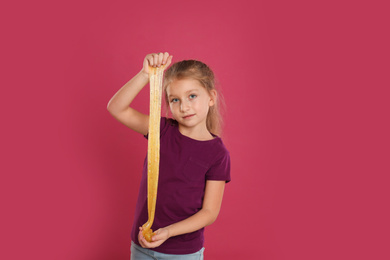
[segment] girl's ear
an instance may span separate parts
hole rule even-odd
[[[216,90],[211,90],[210,93],[210,99],[209,104],[210,108],[212,105],[213,107],[216,102],[217,97],[217,93]]]

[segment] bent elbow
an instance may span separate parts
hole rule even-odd
[[[112,110],[111,99],[107,104],[106,109],[107,107],[107,109],[111,114]]]
[[[214,223],[216,219],[216,218],[212,219],[211,219],[207,225],[208,226]]]
[[[108,112],[112,115],[115,116],[115,114],[117,114],[116,110],[111,103],[112,102],[108,102],[107,107]]]
[[[218,215],[219,214],[215,214],[211,220],[211,223],[210,224],[214,223],[217,219]]]
[[[209,212],[209,220],[207,225],[209,225],[213,224],[216,220],[219,214],[218,213],[220,212]]]

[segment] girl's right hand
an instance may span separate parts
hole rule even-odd
[[[154,53],[146,55],[145,59],[144,59],[142,72],[148,75],[149,73],[149,66],[154,67],[160,67],[161,65],[165,65],[164,69],[166,69],[171,63],[173,56],[171,55],[167,52],[163,53]]]

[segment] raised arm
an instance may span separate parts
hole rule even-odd
[[[149,81],[149,66],[158,67],[164,64],[166,69],[170,64],[173,58],[166,52],[157,54],[155,53],[147,55],[144,60],[142,70],[123,86],[110,100],[107,105],[107,109],[113,117],[123,124],[137,132],[145,135],[148,133],[149,121],[149,116],[138,111],[131,107],[129,107],[136,96]]]

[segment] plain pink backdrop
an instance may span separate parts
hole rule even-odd
[[[232,157],[232,182],[227,185],[221,212],[216,222],[206,229],[205,259],[319,260],[338,259],[389,259],[389,126],[389,17],[384,1],[289,1],[285,0],[247,1],[123,1],[41,1],[1,3],[1,154],[0,259],[121,260],[129,259],[130,233],[143,160],[146,153],[146,139],[119,123],[106,110],[107,103],[117,90],[141,69],[143,58],[147,53],[167,51],[174,55],[174,61],[185,59],[199,59],[209,64],[216,73],[226,102],[224,139]],[[148,93],[146,87],[135,101],[135,106],[146,113],[148,109]]]

